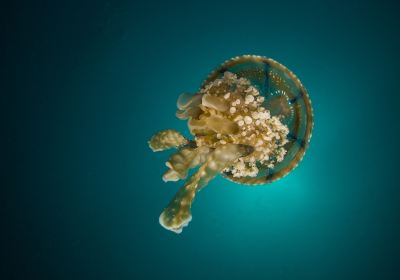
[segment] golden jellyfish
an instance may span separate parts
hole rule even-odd
[[[186,179],[190,169],[198,167],[197,171],[190,176],[161,214],[159,220],[164,228],[179,233],[192,219],[191,206],[198,191],[205,187],[209,181],[219,174],[236,183],[248,185],[264,185],[279,179],[291,172],[303,158],[311,137],[313,125],[313,113],[310,99],[306,90],[297,77],[283,65],[269,58],[251,55],[246,55],[230,59],[214,70],[204,82],[197,93],[193,94],[184,93],[179,96],[177,103],[178,109],[176,115],[179,119],[186,120],[193,139],[187,139],[176,130],[170,129],[159,132],[150,139],[149,146],[154,151],[162,151],[173,148],[178,150],[171,155],[166,163],[168,169],[163,176],[164,181],[176,181]]]

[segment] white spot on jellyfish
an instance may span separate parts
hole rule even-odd
[[[248,104],[254,101],[254,96],[249,94],[249,96],[248,94],[245,98],[245,104]]]
[[[252,118],[248,116],[245,116],[244,121],[246,124],[251,124],[252,122]]]

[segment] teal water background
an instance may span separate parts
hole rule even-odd
[[[7,176],[2,200],[5,207],[4,246],[4,279],[369,279],[399,279],[400,192],[398,178],[399,49],[400,45],[398,7],[393,1],[203,1],[182,3],[145,1],[42,1],[10,6],[2,18],[5,42],[2,46],[6,64],[1,100],[5,123],[5,160],[2,164]],[[220,177],[214,180],[197,197],[192,209],[193,220],[180,236],[165,230],[158,223],[158,216],[182,183],[164,183],[161,179],[169,153],[152,153],[146,144],[152,134],[162,129],[175,128],[188,135],[186,123],[175,118],[176,100],[181,92],[195,92],[211,70],[227,59],[241,54],[255,54],[271,57],[294,71],[308,90],[314,107],[315,126],[309,149],[300,165],[286,177],[270,185],[251,188],[234,184]]]

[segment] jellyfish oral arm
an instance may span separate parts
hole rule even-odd
[[[170,181],[177,181],[180,179],[185,179],[189,170],[205,162],[206,158],[210,151],[208,147],[202,146],[204,147],[191,147],[191,145],[182,146],[178,151],[171,155],[169,159],[166,163],[166,166],[169,168],[162,177],[165,182]]]
[[[191,211],[191,206],[194,200],[196,193],[208,184],[208,182],[212,179],[225,168],[229,166],[237,159],[241,157],[246,156],[253,152],[253,148],[247,145],[233,144],[229,144],[218,147],[210,153],[206,161],[198,170],[198,171],[191,176],[186,183],[178,192],[160,216],[159,221],[163,227],[176,233],[181,233],[184,226],[188,225],[192,218]]]
[[[163,151],[172,148],[176,148],[184,145],[188,143],[188,140],[177,131],[172,129],[167,129],[169,130],[164,130],[159,132],[152,137],[148,143],[150,147],[154,152],[159,151]]]

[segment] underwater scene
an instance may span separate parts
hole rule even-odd
[[[98,1],[45,1],[10,4],[3,10],[4,52],[3,82],[0,96],[4,125],[4,149],[2,153],[4,222],[1,254],[3,261],[0,279],[188,279],[261,279],[293,280],[348,279],[400,279],[399,262],[400,242],[399,133],[398,85],[400,54],[398,4],[391,1],[238,1]]]

